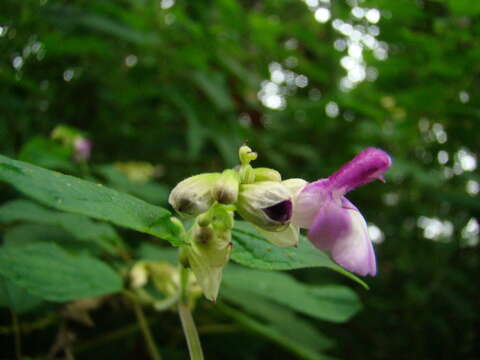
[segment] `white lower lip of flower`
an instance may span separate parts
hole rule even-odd
[[[267,231],[260,228],[256,226],[256,230],[270,242],[278,247],[282,248],[286,248],[297,247],[299,242],[299,228],[291,223],[285,230],[281,231]]]
[[[341,266],[348,270],[363,276],[369,274],[373,276],[376,274],[376,262],[372,244],[369,238],[367,225],[365,220],[361,213],[355,210],[346,210],[350,217],[351,225],[351,229],[343,238],[336,242],[336,243],[332,250],[332,257]]]

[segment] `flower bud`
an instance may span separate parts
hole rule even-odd
[[[196,277],[199,284],[203,291],[206,298],[215,302],[219,290],[223,268],[228,262],[232,246],[230,229],[226,230],[218,230],[215,225],[215,222],[206,226],[200,226],[197,222],[192,228],[190,234],[190,239],[191,247],[188,248],[187,253],[190,266]]]
[[[224,267],[228,262],[232,244],[231,239],[230,231],[214,231],[212,226],[203,227],[195,225],[192,229],[192,233],[191,244],[194,251],[204,257],[210,266],[215,267]]]
[[[65,125],[57,125],[53,130],[51,134],[51,138],[54,140],[57,140],[68,146],[72,146],[76,138],[81,135],[80,131],[72,127]]]
[[[273,169],[267,168],[254,168],[253,171],[255,175],[255,182],[268,181],[272,181],[279,182],[282,180],[281,175],[279,172]]]
[[[177,184],[171,192],[168,201],[175,210],[181,214],[190,215],[197,215],[208,210],[214,201],[211,192],[213,186],[218,179],[220,175],[219,173],[207,173],[190,177]]]
[[[221,282],[223,267],[213,267],[208,264],[208,261],[199,254],[192,249],[189,249],[188,255],[190,266],[203,292],[205,297],[209,300],[215,302],[218,295],[219,290]]]
[[[218,202],[222,204],[231,204],[237,201],[240,181],[238,172],[231,169],[226,169],[221,175],[215,183],[212,190],[212,195],[214,199]]]
[[[292,213],[292,197],[290,191],[286,186],[279,182],[267,181],[250,184],[241,185],[240,189],[239,198],[236,204],[237,209],[240,215],[246,220],[266,230],[273,231],[280,231],[284,229],[288,226]]]
[[[79,162],[83,162],[87,161],[90,157],[93,144],[90,140],[80,136],[79,136],[74,139],[73,145],[74,153],[73,157],[75,161]]]
[[[148,269],[155,288],[167,297],[174,296],[178,292],[180,284],[180,278],[179,273],[177,268],[168,263],[164,262],[149,262],[148,265]]]
[[[257,153],[252,151],[250,147],[246,145],[242,145],[239,149],[239,158],[242,165],[244,165],[248,164],[252,161],[257,159]]]
[[[148,281],[148,272],[146,266],[146,264],[142,262],[137,262],[132,268],[129,275],[130,277],[130,283],[132,288],[140,288],[146,285]]]

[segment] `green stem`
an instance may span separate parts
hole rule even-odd
[[[190,310],[187,303],[188,300],[186,291],[188,282],[189,270],[180,265],[180,279],[181,287],[180,300],[178,304],[178,310],[189,351],[191,360],[203,360],[204,358],[203,351],[201,345],[199,336],[196,328],[195,323]]]
[[[204,358],[202,349],[198,333],[190,310],[186,304],[179,303],[178,308],[179,313],[184,333],[186,338],[191,360],[203,360]]]
[[[156,345],[151,332],[149,326],[141,306],[134,295],[128,292],[124,292],[131,301],[140,328],[144,336],[145,341],[150,355],[153,360],[161,360],[161,356]]]
[[[59,315],[55,314],[50,314],[45,317],[37,320],[31,323],[19,323],[19,327],[23,334],[31,332],[35,330],[42,329],[54,323],[58,320]],[[15,331],[13,326],[0,326],[0,335],[14,333]]]
[[[22,359],[21,342],[21,336],[19,324],[17,314],[12,310],[11,309],[12,325],[14,331],[15,351],[16,358],[17,360],[21,360]]]

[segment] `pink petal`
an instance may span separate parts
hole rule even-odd
[[[292,218],[292,223],[302,228],[309,229],[317,213],[329,196],[329,193],[326,188],[328,180],[326,179],[322,179],[305,186],[303,189],[294,200],[294,206]]]
[[[346,193],[357,187],[361,186],[376,179],[383,180],[382,174],[391,166],[391,159],[389,155],[382,150],[375,148],[367,148],[360,153],[336,172],[328,178],[329,184],[329,188],[336,194],[344,195]]]
[[[376,261],[373,247],[368,235],[367,225],[363,217],[353,204],[350,203],[347,199],[343,198],[340,202],[334,201],[327,201],[321,208],[316,215],[308,234],[308,237],[313,244],[320,249],[326,251],[331,251],[332,257],[339,265],[350,271],[363,276],[376,274]]]
[[[337,240],[332,250],[332,257],[339,265],[352,272],[363,276],[370,275],[375,276],[377,271],[376,264],[376,260],[374,250],[368,234],[367,225],[361,213],[355,210],[348,209],[347,211],[351,224],[350,231],[344,236],[338,239]]]
[[[331,251],[336,248],[338,241],[348,236],[351,227],[351,223],[348,211],[344,209],[336,201],[328,201],[319,209],[309,230],[308,235],[309,240],[318,248],[325,251]]]

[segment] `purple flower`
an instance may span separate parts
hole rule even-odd
[[[75,138],[73,145],[74,150],[74,154],[73,156],[76,162],[82,162],[86,161],[90,158],[92,146],[92,142],[89,140],[80,136],[79,136]]]
[[[384,181],[382,175],[391,165],[391,160],[388,154],[377,148],[367,148],[328,178],[319,180],[307,185],[296,198],[292,221],[296,225],[308,229],[308,238],[319,249],[331,252],[332,258],[345,269],[363,276],[368,275],[375,276],[377,271],[375,255],[371,241],[368,234],[366,222],[360,212],[344,195],[355,188],[377,179]]]

